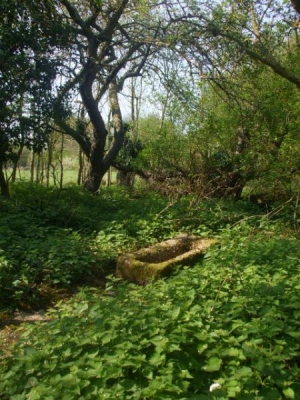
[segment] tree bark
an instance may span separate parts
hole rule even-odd
[[[91,143],[88,156],[89,156],[90,165],[87,177],[84,183],[84,188],[93,193],[97,192],[100,186],[103,177],[106,171],[103,164],[103,159],[105,150],[106,138],[108,133],[103,119],[98,108],[98,100],[94,96],[93,89],[93,85],[96,79],[96,65],[90,60],[90,65],[86,68],[80,88],[81,97],[88,114],[93,127],[93,131]],[[95,44],[92,42],[89,50],[92,56],[96,51]]]
[[[59,158],[58,158],[60,166],[60,173],[59,186],[61,190],[63,186],[64,170],[63,161],[64,143],[64,136],[62,133],[61,138],[61,145],[59,154]]]
[[[82,97],[85,101],[85,105],[89,105],[88,112],[94,128],[93,135],[93,142],[91,145],[89,161],[90,159],[90,168],[84,186],[87,190],[94,193],[98,191],[103,177],[110,167],[113,161],[117,155],[123,144],[125,135],[125,131],[123,127],[122,116],[119,103],[116,80],[113,80],[110,85],[109,90],[109,98],[112,117],[112,122],[114,130],[114,137],[110,147],[105,154],[105,146],[108,133],[98,109],[97,102],[91,95],[91,88],[87,87],[85,88],[86,92],[82,92]],[[89,93],[90,93],[89,97],[84,97]]]
[[[81,148],[79,148],[78,159],[79,163],[79,167],[77,177],[77,185],[81,185],[81,184],[83,181],[83,153]]]
[[[3,170],[3,164],[4,163],[0,162],[0,181],[1,195],[7,198],[11,197],[10,196],[9,192],[9,188],[7,180],[6,181],[5,176]]]
[[[30,180],[32,184],[34,182],[35,168],[35,153],[32,149],[32,156],[30,170]]]
[[[13,163],[13,164],[12,179],[11,177],[13,184],[16,180],[17,171],[21,155],[22,155],[22,150],[23,152],[24,145],[22,144],[19,149],[17,153],[16,158]]]
[[[117,173],[117,185],[120,186],[126,187],[128,189],[132,189],[134,185],[135,177],[136,174],[133,172],[128,172],[119,170]]]
[[[119,152],[124,142],[125,135],[126,131],[124,128],[123,124],[121,111],[119,103],[118,96],[117,83],[115,78],[111,83],[109,89],[109,97],[110,105],[112,116],[112,122],[114,130],[114,136],[111,147],[110,147],[103,160],[103,162],[106,167],[106,172],[108,168],[112,165],[113,160],[115,159]]]
[[[46,169],[46,186],[49,187],[50,183],[50,171],[51,167],[53,167],[52,161],[53,159],[53,142],[51,137],[50,135],[48,142],[48,155]]]

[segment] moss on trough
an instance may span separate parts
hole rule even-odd
[[[174,266],[181,265],[185,265],[189,264],[201,255],[205,254],[206,250],[213,244],[217,242],[215,239],[204,239],[193,235],[183,234],[175,238],[158,243],[150,247],[141,249],[136,252],[124,254],[117,259],[117,268],[116,273],[117,277],[140,284],[145,284],[151,281],[168,275]]]

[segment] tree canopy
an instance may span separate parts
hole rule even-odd
[[[38,151],[47,144],[47,138],[53,128],[76,139],[90,165],[84,186],[91,192],[97,191],[104,175],[113,163],[122,147],[127,130],[124,124],[123,96],[130,96],[128,83],[139,76],[144,81],[143,86],[153,86],[151,99],[159,86],[162,100],[162,121],[166,118],[177,128],[180,124],[183,134],[192,131],[195,133],[196,118],[201,132],[215,130],[213,135],[206,135],[201,153],[203,158],[209,147],[206,142],[216,146],[219,128],[212,123],[212,117],[216,121],[214,110],[205,110],[205,116],[195,117],[200,112],[197,103],[206,102],[211,90],[229,108],[231,127],[225,140],[236,159],[244,158],[244,163],[235,165],[230,173],[236,176],[231,183],[225,179],[224,185],[241,186],[254,172],[240,175],[250,153],[259,154],[259,139],[253,131],[259,129],[270,131],[270,143],[266,147],[280,149],[284,139],[294,135],[289,129],[284,130],[285,119],[280,104],[288,98],[283,93],[292,93],[287,110],[295,120],[292,130],[295,131],[296,118],[293,111],[298,106],[297,92],[300,86],[297,2],[292,4],[285,1],[268,2],[263,0],[215,2],[179,0],[171,3],[164,1],[103,0],[49,0],[41,4],[34,0],[24,2],[15,1],[15,7],[1,5],[1,73],[0,83],[1,116],[1,171],[7,159],[16,156],[16,151],[22,145]],[[275,106],[269,102],[280,85],[285,88]],[[220,125],[227,126],[225,112],[218,115]],[[1,172],[1,188],[3,193],[7,192],[3,172]],[[147,103],[149,100],[142,96],[140,101]],[[189,123],[183,126],[181,121],[189,119]],[[192,120],[183,116],[193,114]],[[188,169],[196,169],[187,162]],[[251,142],[251,150],[246,141]]]

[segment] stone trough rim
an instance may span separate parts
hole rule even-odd
[[[135,283],[144,284],[163,277],[163,272],[168,273],[176,266],[182,264],[186,261],[186,265],[198,256],[203,255],[210,246],[218,242],[216,239],[206,238],[199,236],[188,234],[181,234],[172,238],[138,250],[135,252],[126,253],[118,257],[116,274],[119,278],[127,280]],[[139,256],[145,255],[148,252],[151,256],[151,250],[155,251],[159,250],[163,251],[163,246],[171,242],[176,242],[172,247],[176,247],[176,243],[183,245],[179,242],[189,241],[190,250],[184,252],[173,257],[160,262],[148,262],[139,260]],[[193,248],[193,245],[198,246]],[[141,277],[144,273],[145,276]]]

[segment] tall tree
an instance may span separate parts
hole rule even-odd
[[[119,94],[122,90],[126,79],[141,75],[147,66],[147,62],[157,50],[155,46],[155,38],[163,36],[163,20],[155,15],[156,1],[151,2],[146,6],[142,3],[127,0],[83,1],[58,0],[61,10],[72,29],[73,37],[68,56],[68,60],[73,60],[63,83],[59,89],[56,105],[55,123],[79,143],[90,163],[90,167],[85,186],[90,192],[96,192],[104,175],[107,171],[121,148],[124,140],[125,132],[119,98]],[[88,134],[86,129],[76,129],[68,123],[67,114],[63,112],[70,105],[68,98],[72,93],[80,97],[85,109],[85,115],[92,127],[92,134]],[[104,101],[108,101],[113,129],[113,139],[109,148],[107,138],[109,134],[101,108]],[[76,124],[82,128],[83,124]]]
[[[9,195],[8,186],[3,173],[3,167],[8,160],[17,158],[20,147],[25,146],[39,150],[45,143],[48,130],[48,119],[50,115],[52,84],[55,78],[56,62],[51,56],[51,52],[54,45],[58,47],[62,41],[59,30],[60,22],[59,17],[52,22],[53,10],[50,2],[12,0],[10,3],[2,2],[0,6],[0,126],[0,178],[2,194]]]

